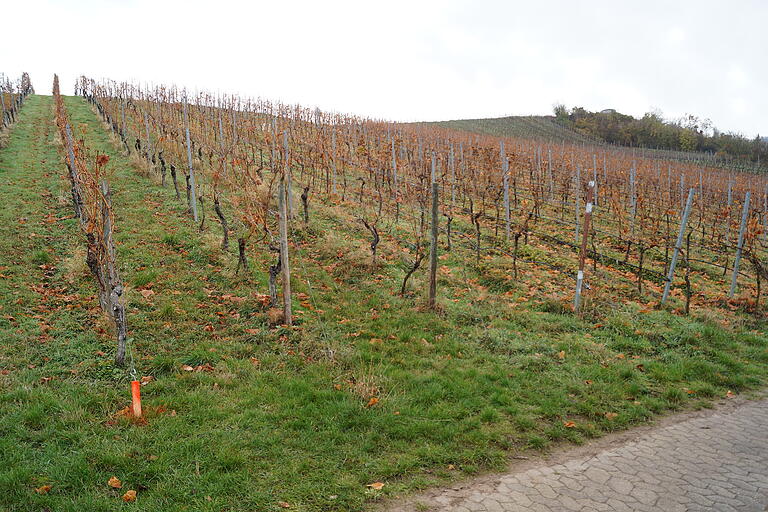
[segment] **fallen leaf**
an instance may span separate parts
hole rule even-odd
[[[137,495],[137,491],[133,490],[129,490],[122,496],[122,500],[126,502],[132,502],[136,501]]]
[[[375,483],[367,484],[367,488],[368,487],[375,490],[380,490],[384,487],[384,483],[380,482],[373,482]]]
[[[151,296],[155,295],[155,292],[153,290],[149,289],[144,289],[139,292],[145,299],[149,299]]]
[[[52,485],[44,485],[38,488],[35,488],[35,492],[38,494],[46,494],[52,489]]]
[[[283,501],[278,502],[278,504],[281,508],[289,508],[292,506],[288,503]]]
[[[606,411],[605,416],[608,420],[612,420],[616,418],[618,415],[617,413],[611,412],[607,412]]]
[[[576,426],[575,422],[571,421],[564,421],[563,424],[565,428],[575,428]]]
[[[558,354],[558,358],[562,360],[565,359],[565,351],[560,351]]]
[[[180,368],[184,371],[189,371],[187,372],[194,371],[194,369],[192,366],[188,365],[184,365]]]
[[[726,398],[731,398],[735,397],[735,395],[732,391],[728,390],[725,395]]]
[[[366,407],[370,408],[377,404],[379,401],[380,400],[376,397],[372,397],[368,402]]]

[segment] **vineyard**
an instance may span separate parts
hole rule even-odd
[[[506,117],[482,119],[468,119],[419,123],[428,126],[440,127],[498,137],[511,137],[544,141],[554,143],[566,142],[572,144],[594,144],[594,140],[573,130],[564,127],[558,123],[553,116],[510,116]]]
[[[502,118],[468,119],[420,123],[429,126],[442,127],[498,137],[513,137],[538,140],[542,144],[554,144],[563,142],[583,145],[582,152],[593,153],[600,153],[607,151],[627,153],[627,158],[653,159],[661,160],[660,165],[675,165],[680,162],[700,167],[714,167],[724,169],[728,172],[766,173],[766,167],[759,164],[751,164],[734,161],[726,156],[720,156],[710,153],[691,151],[678,151],[648,147],[625,147],[607,143],[563,125],[553,116],[511,116]]]
[[[8,89],[7,147],[0,151],[1,200],[8,205],[0,214],[0,333],[0,448],[11,463],[0,469],[0,505],[11,510],[117,510],[134,505],[143,510],[362,510],[376,502],[506,464],[510,455],[531,454],[562,442],[579,443],[671,411],[763,387],[768,364],[763,289],[768,273],[768,177],[565,138],[530,118],[502,136],[464,131],[460,125],[393,123],[251,98],[80,78],[73,97],[61,96],[56,76],[51,97],[34,95],[28,77]]]
[[[669,294],[682,298],[688,313],[692,302],[726,302],[735,297],[741,280],[740,304],[758,310],[765,270],[768,187],[767,177],[727,173],[721,169],[629,157],[625,151],[591,153],[576,145],[545,145],[528,139],[483,137],[426,125],[403,126],[235,97],[216,97],[203,93],[192,99],[177,89],[141,90],[130,84],[98,84],[83,77],[78,88],[94,104],[126,148],[140,155],[165,186],[169,173],[177,199],[181,199],[179,179],[193,220],[203,217],[206,206],[222,225],[222,247],[227,248],[230,225],[238,233],[239,265],[247,265],[246,246],[253,239],[276,248],[278,230],[273,224],[277,183],[284,184],[287,217],[298,216],[299,198],[305,224],[313,201],[341,204],[371,237],[371,266],[375,269],[377,245],[383,232],[395,238],[415,259],[400,289],[405,293],[408,275],[419,268],[428,246],[433,259],[430,270],[434,277],[440,230],[448,250],[459,244],[473,252],[477,264],[495,257],[502,261],[488,266],[491,273],[511,265],[510,286],[525,285],[525,270],[517,265],[540,264],[556,270],[559,279],[572,280],[583,273],[584,257],[593,260],[587,301],[632,279],[639,294],[647,286],[650,301],[665,302]],[[684,285],[674,276],[679,256],[685,262]],[[279,262],[271,267],[271,305],[276,303],[274,278]],[[434,305],[435,277],[430,278],[430,304]],[[584,210],[591,212],[591,226],[584,230]]]
[[[0,72],[0,136],[2,138],[2,132],[15,122],[17,118],[19,110],[22,106],[24,101],[29,94],[34,94],[34,90],[27,73],[23,73],[21,77],[14,83],[7,77]],[[3,139],[0,138],[0,148],[3,146]]]

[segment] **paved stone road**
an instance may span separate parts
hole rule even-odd
[[[465,485],[431,492],[408,503],[389,508],[390,512],[403,512],[429,509],[456,512],[543,511],[547,512],[644,511],[673,512],[677,511],[760,512],[768,511],[768,399],[746,403],[702,417],[693,417],[679,423],[648,430],[641,436],[620,446],[552,465],[541,464],[504,475],[483,478]]]

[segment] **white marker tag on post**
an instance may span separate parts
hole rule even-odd
[[[584,274],[582,270],[579,270],[577,273],[577,279],[579,280],[583,280]]]
[[[592,213],[593,207],[593,205],[590,201],[586,206],[586,213]]]

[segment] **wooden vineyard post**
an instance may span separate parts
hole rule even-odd
[[[763,196],[763,237],[768,238],[768,184],[765,187],[765,192]]]
[[[191,145],[187,102],[186,94],[183,103],[183,112],[185,128],[187,156],[189,169],[189,176],[191,191],[189,201],[193,216],[193,221],[198,222],[198,217],[196,201],[196,191],[195,178],[192,160],[191,149]]]
[[[392,175],[394,191],[394,196],[396,200],[397,197],[398,186],[397,165],[395,149],[395,142],[394,137],[391,137],[391,149],[392,171]]]
[[[332,175],[332,185],[331,192],[333,195],[337,195],[337,180],[336,157],[336,130],[334,126],[332,133],[332,155],[331,159]]]
[[[594,193],[593,202],[596,207],[598,204],[598,177],[596,163],[596,154],[593,153],[593,171]]]
[[[150,134],[148,118],[146,111],[144,114],[144,120],[146,135],[146,140],[147,160],[151,165],[152,159],[152,152]]]
[[[127,139],[126,126],[125,107],[124,103],[121,98],[120,106],[121,108],[121,115],[122,127],[121,131],[123,140],[127,147],[129,147],[126,141]]]
[[[581,174],[581,169],[579,165],[577,165],[576,173],[574,177],[574,237],[575,243],[578,244],[580,235],[579,230],[579,222],[580,200]]]
[[[731,209],[733,205],[732,177],[729,173],[729,179],[727,189],[727,213],[726,224],[725,245],[729,245],[731,240]],[[725,266],[728,266],[727,258]]]
[[[548,149],[548,197],[551,202],[554,197],[554,185],[552,169],[552,153],[551,149]]]
[[[436,292],[436,283],[438,240],[438,185],[436,179],[436,165],[435,156],[433,152],[432,158],[431,181],[432,204],[431,219],[431,238],[430,261],[430,274],[429,293],[428,306],[433,310],[435,306]]]
[[[684,210],[684,202],[683,204],[684,198],[684,187],[685,179],[684,181],[684,176],[681,172],[680,176],[679,187],[680,210],[680,211]]]
[[[678,235],[665,284],[665,286],[661,301],[662,306],[666,301],[669,294],[679,253],[682,247],[683,240],[695,193],[695,188],[690,188],[682,218]]]
[[[593,201],[596,185],[596,181],[590,181],[588,186],[584,219],[584,224],[579,257],[579,267],[577,273],[577,278],[575,295],[574,300],[574,311],[578,313],[580,308],[583,283],[585,262],[593,207]]]
[[[0,86],[0,104],[2,107],[2,124],[1,128],[5,128],[8,124],[7,119],[6,107],[5,106],[4,92],[1,85]]]
[[[289,156],[290,158],[288,142],[288,129],[286,128],[283,132],[284,160],[284,173],[286,204],[288,216],[291,219],[293,215],[293,203],[291,190],[292,188],[292,181],[291,168],[289,164]]]
[[[67,139],[67,148],[69,160],[69,175],[71,183],[71,189],[74,207],[76,215],[83,222],[83,204],[82,195],[80,191],[80,181],[75,159],[72,132],[69,123],[67,123],[65,128]]]
[[[747,191],[745,197],[738,239],[736,254],[734,262],[733,270],[730,288],[728,297],[732,298],[735,294],[740,261],[742,254],[746,228],[750,202],[750,191]]]
[[[225,178],[227,175],[227,159],[225,153],[225,148],[223,128],[221,113],[219,112],[218,121],[220,148],[222,156],[221,158],[223,163],[223,174]]]
[[[510,212],[509,189],[509,183],[508,162],[505,153],[504,142],[501,140],[500,151],[500,155],[502,163],[503,189],[503,195],[505,218],[505,238],[506,242],[509,242],[511,229],[510,224]]]
[[[290,273],[288,250],[288,231],[287,190],[284,179],[280,181],[278,190],[279,212],[280,262],[282,271],[283,283],[283,295],[284,307],[283,312],[285,325],[292,326],[291,294]]]
[[[630,173],[630,204],[631,226],[631,234],[634,235],[635,231],[635,223],[637,208],[636,180],[636,169],[634,161]]]

